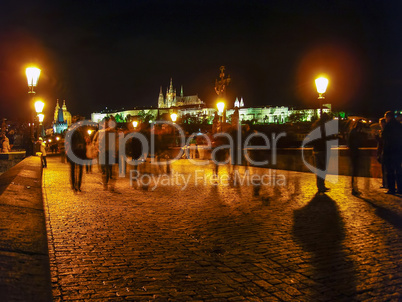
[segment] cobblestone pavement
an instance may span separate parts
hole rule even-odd
[[[84,174],[82,192],[74,193],[69,182],[69,165],[60,163],[58,158],[48,158],[48,169],[44,169],[43,188],[47,220],[54,301],[127,301],[382,301],[401,301],[402,283],[401,257],[402,245],[402,197],[384,195],[378,179],[359,178],[359,185],[363,193],[359,198],[351,195],[350,178],[341,176],[336,184],[328,184],[332,190],[326,195],[316,195],[314,174],[251,168],[248,174],[264,176],[261,188],[246,183],[239,185],[240,181],[248,182],[246,178],[238,178],[236,184],[226,181],[227,169],[220,167],[220,180],[211,181],[212,166],[193,166],[186,160],[179,160],[171,166],[171,176],[147,165],[140,166],[142,181],[146,184],[152,175],[160,177],[158,186],[156,177],[149,185],[137,186],[136,181],[131,188],[129,178],[117,178],[114,191],[104,189],[97,166],[92,174]],[[190,175],[191,179],[186,187],[182,178]],[[241,167],[239,175],[244,176],[246,172]]]

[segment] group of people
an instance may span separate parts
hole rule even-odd
[[[387,111],[384,116],[379,122],[381,128],[376,137],[378,143],[377,154],[377,160],[381,163],[382,171],[382,184],[381,188],[387,189],[386,194],[402,194],[402,116],[399,116],[399,121],[393,112]],[[357,178],[359,174],[362,156],[361,151],[365,138],[362,120],[357,120],[347,135],[347,142],[351,167],[351,180],[352,194],[357,196],[361,194],[357,186]],[[313,146],[316,164],[316,168],[325,173],[317,173],[317,187],[319,193],[324,193],[330,189],[325,186],[325,178],[329,160],[327,157],[327,141],[336,137],[326,136],[323,134],[321,139],[318,139]],[[324,132],[325,124],[329,119],[328,115],[323,114],[322,118],[312,127],[320,127]]]
[[[387,189],[387,194],[402,194],[402,131],[401,116],[395,117],[394,113],[388,110],[380,121],[381,130],[378,136],[377,158],[382,166],[383,179],[382,188]]]
[[[92,158],[98,158],[103,177],[103,185],[106,190],[109,184],[113,190],[113,165],[119,162],[119,146],[118,139],[120,130],[116,130],[116,123],[112,117],[104,121],[92,139],[79,128],[72,132],[72,137],[67,141],[66,148],[67,158],[71,166],[71,177],[72,189],[76,191],[81,190],[83,168],[84,164],[78,164],[69,154],[70,150],[79,160],[86,160],[86,166],[87,172],[91,172],[91,162]],[[388,111],[380,121],[381,129],[378,135],[378,159],[382,166],[383,176],[383,187],[388,189],[387,194],[402,194],[402,124],[397,120],[392,112]],[[323,113],[320,119],[313,125],[313,129],[319,129],[321,135],[312,142],[317,173],[316,183],[319,194],[331,190],[324,185],[329,161],[328,141],[338,138],[338,134],[327,135],[325,132],[326,124],[331,119],[327,114]],[[352,195],[360,195],[357,185],[356,177],[359,176],[359,166],[361,162],[361,149],[365,138],[362,120],[357,120],[347,136],[351,166]],[[155,130],[156,138],[155,157],[162,157],[168,145],[164,140],[163,129]],[[126,154],[137,160],[143,155],[140,143],[133,138],[126,146]],[[250,133],[250,128],[242,128],[243,137]],[[149,139],[149,133],[140,129],[136,131],[142,131],[145,137]],[[110,137],[114,137],[117,142],[110,142]],[[190,154],[190,158],[195,158],[194,154]]]

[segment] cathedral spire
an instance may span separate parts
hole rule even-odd
[[[173,86],[172,79],[171,77],[170,82],[169,93],[173,93]]]
[[[164,108],[165,106],[165,101],[163,95],[162,86],[160,86],[160,91],[158,101],[158,108]]]
[[[54,122],[56,122],[58,118],[58,113],[60,108],[59,103],[59,99],[57,99],[55,110],[54,115]]]
[[[183,89],[183,85],[181,85],[181,89],[180,96],[183,97],[184,96]]]
[[[236,108],[240,107],[238,97],[236,97],[234,105],[235,108],[238,107]]]

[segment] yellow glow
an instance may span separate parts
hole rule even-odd
[[[50,139],[48,139],[49,144],[51,142],[53,141]]]
[[[39,68],[33,67],[30,67],[26,68],[26,73],[28,85],[28,87],[36,87],[38,82],[41,70]]]
[[[174,122],[176,122],[177,118],[177,114],[176,113],[172,113],[171,116],[171,120]]]
[[[133,121],[132,124],[135,129],[138,125],[138,121]]]
[[[56,137],[56,140],[59,141],[60,139],[60,137]]]
[[[93,131],[94,130],[88,129],[90,130],[87,130],[88,135],[91,135]]]
[[[35,102],[35,109],[37,113],[41,113],[43,111],[44,105],[45,105],[43,101],[39,100]]]
[[[317,92],[321,94],[326,92],[327,87],[329,82],[327,78],[323,77],[320,77],[316,79],[315,82],[317,90]]]
[[[217,107],[219,112],[221,113],[223,112],[225,107],[225,103],[222,101],[221,101],[217,103]]]
[[[44,119],[44,114],[38,114],[38,118],[40,123],[42,123]]]

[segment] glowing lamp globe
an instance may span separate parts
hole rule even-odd
[[[44,119],[44,114],[38,114],[38,118],[40,123],[42,123]]]
[[[38,100],[40,101],[36,101],[35,104],[35,109],[37,113],[41,113],[43,110],[45,104],[43,103],[45,102]]]
[[[221,113],[223,112],[225,107],[225,103],[221,101],[217,103],[217,107],[219,112]]]
[[[323,77],[320,77],[316,79],[315,82],[317,90],[318,93],[321,94],[325,93],[329,82],[327,78]]]
[[[30,67],[26,68],[26,73],[28,85],[28,87],[36,87],[38,82],[41,70],[39,68],[33,67]]]
[[[176,113],[172,113],[171,116],[171,120],[174,122],[176,122],[177,118],[177,114]]]

